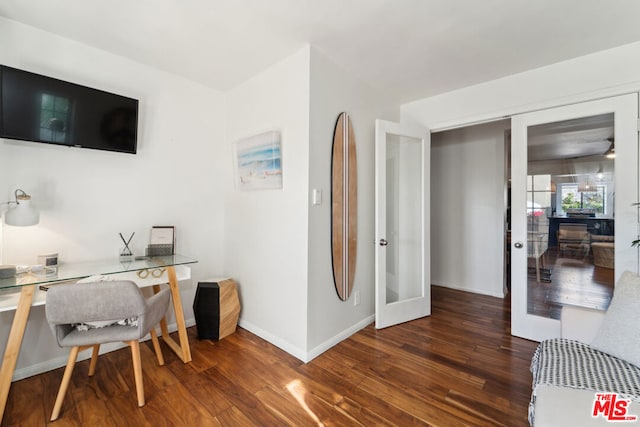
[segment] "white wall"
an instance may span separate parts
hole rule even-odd
[[[432,134],[431,187],[431,275],[433,284],[499,297],[503,297],[505,182],[504,131],[510,126],[509,120],[490,123]]]
[[[241,139],[272,130],[280,130],[282,143],[283,189],[272,190],[238,191],[233,184],[227,186],[225,197],[219,201],[219,209],[224,209],[225,221],[224,255],[225,273],[238,281],[242,307],[240,325],[280,347],[302,360],[306,358],[307,338],[308,215],[309,149],[309,83],[310,47],[301,50],[225,94],[228,121],[226,141],[222,158],[224,165],[220,172],[232,175],[232,144]]]
[[[399,105],[392,97],[368,86],[331,61],[319,51],[311,48],[311,97],[309,139],[309,170],[308,195],[305,203],[309,206],[308,243],[308,359],[310,359],[373,321],[374,305],[374,143],[375,119],[399,120]],[[350,114],[356,141],[358,176],[358,244],[353,292],[360,292],[360,305],[355,307],[353,293],[348,301],[344,302],[338,298],[333,279],[331,255],[331,157],[334,128],[338,115],[344,111]],[[313,189],[321,189],[323,198],[321,205],[312,205],[310,196]]]
[[[21,188],[33,196],[33,202],[41,211],[41,222],[38,226],[25,228],[5,226],[3,239],[4,263],[35,264],[37,253],[57,251],[61,262],[116,257],[122,245],[117,233],[129,234],[135,232],[133,247],[140,254],[148,242],[150,227],[154,225],[175,225],[177,230],[177,248],[180,253],[197,258],[200,262],[192,268],[192,282],[221,273],[223,256],[223,192],[229,178],[220,172],[230,163],[220,152],[224,139],[224,98],[220,93],[179,77],[146,66],[0,17],[0,63],[140,99],[138,154],[134,155],[5,140],[0,140],[0,197],[8,201],[15,188]],[[32,312],[18,365],[18,374],[20,369],[66,353],[57,349],[44,319],[43,310],[41,306]],[[193,324],[192,304],[194,288],[191,283],[182,283],[183,306],[188,323]],[[3,314],[0,330],[0,343],[6,342],[11,315]]]
[[[402,120],[420,123],[436,130],[483,120],[500,118],[519,113],[598,98],[637,90],[640,83],[640,42],[630,44],[569,60],[454,91],[404,104],[401,108]]]

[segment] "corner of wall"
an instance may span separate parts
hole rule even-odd
[[[309,168],[308,195],[314,189],[322,190],[322,204],[312,206],[309,195],[307,202],[309,207],[308,248],[308,307],[307,350],[311,359],[372,322],[374,313],[374,256],[373,247],[369,242],[373,241],[374,216],[372,207],[374,203],[374,125],[377,118],[393,120],[399,118],[399,103],[392,97],[368,85],[331,60],[315,47],[311,47],[310,87]],[[356,269],[353,292],[360,292],[360,305],[354,305],[353,296],[347,301],[340,300],[337,296],[333,279],[331,253],[331,158],[334,126],[338,115],[345,110],[350,114],[355,133],[358,170],[358,239]]]
[[[241,323],[257,334],[303,360],[307,342],[308,213],[309,149],[309,83],[310,49],[307,45],[288,57],[264,70],[225,94],[225,102],[227,109],[225,136],[225,155],[230,163],[234,161],[232,151],[233,144],[238,140],[272,130],[280,131],[282,156],[283,184],[281,189],[240,191],[231,185],[226,190],[222,208],[224,212],[224,262],[225,274],[237,280],[242,304]]]

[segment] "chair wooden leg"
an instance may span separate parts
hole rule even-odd
[[[138,406],[141,407],[145,405],[144,389],[143,382],[141,363],[139,346],[139,342],[136,340],[131,341],[126,342],[131,348],[135,381],[138,401]]]
[[[98,358],[100,346],[100,344],[97,344],[93,346],[92,355],[90,363],[88,375],[92,377],[95,373]]]
[[[77,358],[80,347],[76,346],[71,348],[67,364],[64,372],[63,377],[56,399],[50,421],[55,421],[59,416],[60,412],[64,399],[72,374]]]
[[[164,361],[163,355],[161,350],[158,338],[155,328],[152,328],[150,331],[152,341],[159,365],[163,366],[165,362]]]

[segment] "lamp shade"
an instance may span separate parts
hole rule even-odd
[[[23,192],[22,194],[16,194],[16,206],[9,209],[5,215],[5,222],[7,225],[18,226],[29,226],[38,224],[39,220],[39,212],[31,206],[31,197]]]

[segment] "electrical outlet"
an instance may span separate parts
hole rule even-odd
[[[360,291],[355,291],[354,294],[354,306],[358,306],[360,303]]]

